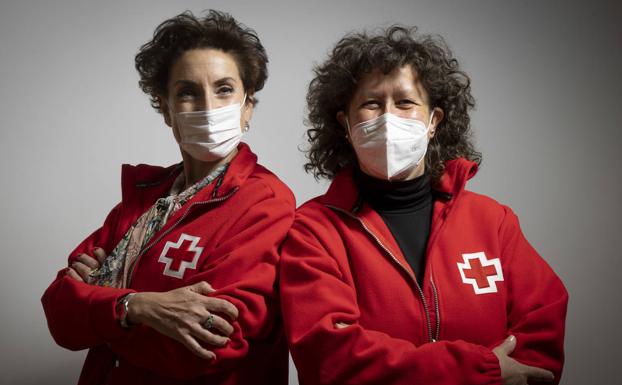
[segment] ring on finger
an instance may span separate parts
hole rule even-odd
[[[214,315],[212,314],[210,314],[202,324],[203,328],[208,329],[208,330],[212,328],[213,327]]]

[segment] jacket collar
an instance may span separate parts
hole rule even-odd
[[[445,200],[453,200],[464,190],[467,182],[470,179],[477,173],[478,168],[477,163],[461,158],[450,160],[445,163],[445,171],[438,183],[433,188],[434,192]],[[350,212],[356,212],[361,208],[362,204],[358,188],[354,181],[352,167],[347,167],[338,173],[333,180],[328,190],[322,199],[324,204],[337,207]]]
[[[449,194],[451,197],[455,197],[461,194],[465,189],[467,181],[474,177],[478,170],[478,166],[475,162],[462,158],[445,161],[445,170],[439,182],[434,187],[435,191],[440,193]]]
[[[165,168],[142,164],[134,166],[125,164],[122,167],[122,195],[124,201],[132,199],[137,195],[141,196],[143,200],[152,202],[166,194],[170,189],[175,179],[183,170],[183,162]],[[242,185],[252,173],[257,163],[257,157],[246,143],[239,143],[238,152],[232,160],[220,184],[215,198],[228,194]],[[197,194],[195,198],[202,200],[210,196],[216,183],[212,183]]]

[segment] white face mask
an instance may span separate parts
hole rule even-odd
[[[387,180],[398,179],[402,176],[411,172],[420,164],[426,154],[428,143],[428,132],[433,116],[432,112],[427,126],[420,120],[404,118],[388,113],[382,115],[376,118],[359,123],[350,129],[351,140],[361,167],[365,172],[376,178]]]
[[[191,155],[195,159],[203,161],[213,161],[221,159],[230,154],[238,145],[243,134],[240,126],[241,112],[241,107],[246,99],[246,95],[242,104],[238,103],[219,108],[204,111],[186,112],[179,112],[175,114],[180,136],[180,147]]]

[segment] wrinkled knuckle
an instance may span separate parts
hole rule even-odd
[[[207,310],[211,311],[209,312],[219,311],[219,299],[215,298],[208,298],[205,302],[205,306]]]
[[[229,313],[230,311],[230,309],[227,302],[223,300],[219,300],[217,303],[217,310],[222,313]]]

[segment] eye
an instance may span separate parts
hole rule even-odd
[[[374,109],[380,107],[380,103],[378,101],[374,100],[368,100],[363,103],[362,102],[361,108],[372,109]]]
[[[194,98],[196,95],[195,91],[191,88],[187,87],[183,87],[185,88],[182,88],[178,91],[176,96],[179,98],[184,99]]]
[[[218,87],[217,92],[217,94],[222,95],[229,95],[235,92],[234,88],[228,85],[226,85]]]
[[[397,102],[397,105],[403,107],[410,107],[415,105],[419,105],[417,102],[411,99],[402,99]]]

